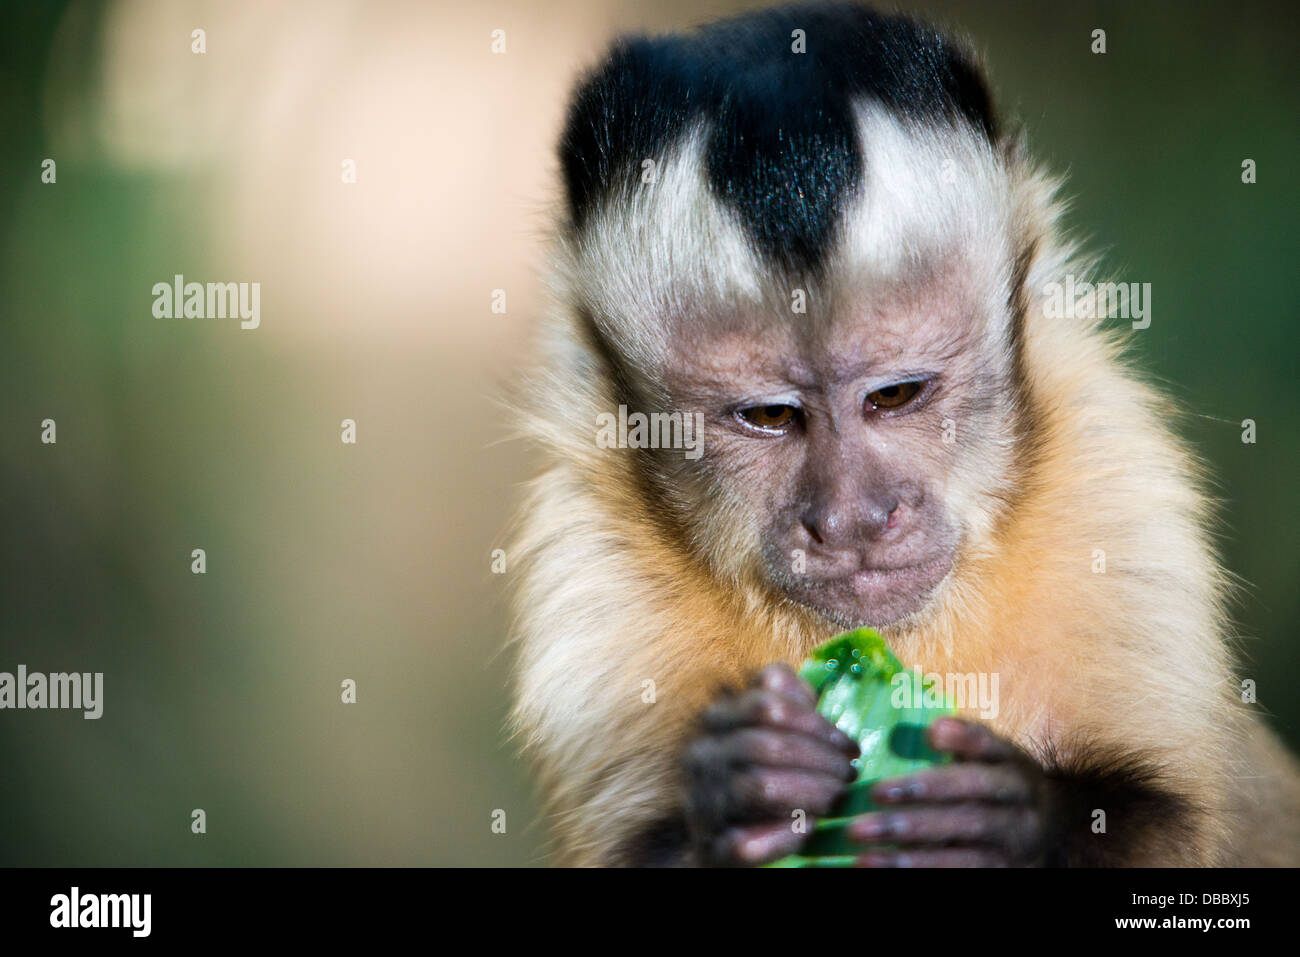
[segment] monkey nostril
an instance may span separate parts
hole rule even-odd
[[[819,545],[825,544],[823,536],[819,530],[816,519],[805,515],[802,519],[802,524],[814,542]]]

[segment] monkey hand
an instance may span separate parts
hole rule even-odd
[[[811,688],[785,665],[773,665],[759,672],[744,691],[724,695],[703,712],[699,733],[685,747],[686,821],[693,862],[703,866],[756,866],[798,851],[811,832],[812,816],[827,813],[856,774],[850,762],[858,753],[857,744],[815,711],[816,697]]]
[[[936,751],[953,755],[954,763],[880,782],[873,788],[872,797],[881,810],[861,815],[848,825],[847,836],[865,847],[859,865],[871,867],[953,867],[1044,866],[1054,849],[1052,821],[1056,818],[1056,785],[1030,756],[980,723],[945,717],[929,727],[929,742]]]

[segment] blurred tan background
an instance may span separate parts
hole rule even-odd
[[[493,397],[508,392],[542,299],[543,240],[557,191],[553,150],[570,84],[618,31],[682,27],[755,4],[704,2],[447,3],[64,0],[6,8],[0,62],[0,521],[0,671],[104,671],[104,718],[87,722],[76,712],[0,712],[0,864],[533,864],[545,861],[528,778],[503,734],[510,655],[502,653],[507,576],[489,570],[529,464]],[[986,53],[1002,108],[1023,119],[1037,151],[1071,173],[1075,228],[1096,236],[1118,278],[1154,283],[1153,324],[1137,344],[1150,368],[1202,415],[1191,433],[1222,479],[1229,565],[1252,585],[1239,609],[1263,699],[1292,743],[1300,740],[1297,470],[1300,398],[1296,375],[1296,21],[1293,4],[1021,3],[905,5],[970,34]],[[191,281],[261,282],[261,328],[242,331],[237,320],[154,319],[152,286],[179,273]],[[1237,421],[1258,419],[1259,444],[1242,446]],[[1259,162],[1259,184],[1240,184],[1241,158]],[[1107,29],[1109,53],[1088,52],[1093,28]],[[208,834],[190,834],[191,809],[207,811]],[[207,550],[207,574],[191,574],[191,549]],[[57,445],[39,442],[44,418],[57,420]],[[357,681],[357,704],[340,704],[342,679]],[[357,445],[339,441],[343,418],[357,421]],[[507,834],[491,833],[493,810],[507,811]],[[57,161],[57,182],[41,183],[43,159]],[[494,289],[506,289],[506,314],[491,312]],[[340,181],[345,159],[355,160],[356,184]],[[190,50],[197,28],[205,30],[206,53]],[[490,50],[496,29],[505,30],[505,54]]]

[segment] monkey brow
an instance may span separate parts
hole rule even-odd
[[[871,363],[861,363],[838,370],[829,375],[819,375],[807,369],[778,371],[753,369],[748,371],[752,376],[746,376],[738,370],[730,375],[717,375],[697,379],[688,386],[690,391],[702,397],[719,398],[732,398],[736,387],[742,382],[746,390],[756,394],[769,391],[780,391],[792,387],[802,393],[818,395],[870,372],[875,366]]]
[[[838,361],[816,370],[801,368],[797,370],[787,370],[785,377],[792,384],[799,388],[811,391],[821,391],[827,388],[835,388],[872,374],[900,372],[894,357],[888,354],[849,361]]]

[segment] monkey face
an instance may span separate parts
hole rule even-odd
[[[767,509],[762,536],[762,560],[768,578],[790,597],[845,625],[869,624],[886,625],[918,610],[950,571],[958,536],[944,503],[942,467],[926,444],[926,432],[935,427],[932,406],[943,383],[942,372],[927,370],[917,372],[870,374],[824,383],[820,377],[788,405],[745,407],[735,413],[744,430],[782,433],[780,437],[757,439],[805,446],[774,454],[789,461],[789,473],[771,476],[777,484],[757,507]]]
[[[954,257],[944,265],[916,268],[896,278],[840,287],[823,310],[799,323],[787,320],[716,322],[713,334],[700,333],[698,321],[681,324],[695,333],[671,350],[663,377],[673,401],[703,412],[708,425],[702,466],[708,474],[700,538],[731,522],[743,526],[726,540],[748,545],[759,574],[773,588],[841,625],[887,625],[922,611],[952,571],[961,544],[982,525],[972,489],[988,487],[999,431],[1012,413],[1004,357],[987,332],[1004,320],[986,315],[987,300],[974,292],[968,262]]]
[[[573,222],[560,251],[562,280],[616,376],[607,404],[703,415],[703,458],[686,463],[652,455],[652,481],[695,551],[725,580],[751,582],[813,609],[837,624],[885,626],[924,611],[961,568],[963,555],[985,555],[1000,508],[1005,505],[1015,422],[1013,279],[1018,256],[1011,179],[986,126],[949,119],[922,125],[868,98],[843,104],[844,141],[814,131],[792,132],[807,108],[793,103],[780,136],[744,140],[763,155],[739,149],[716,120],[689,121],[657,147],[653,175],[629,183],[623,166],[591,165],[608,140],[577,135],[604,122],[605,113],[576,112],[574,148],[568,151]]]

